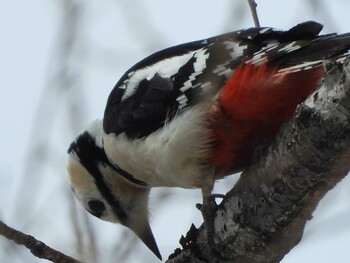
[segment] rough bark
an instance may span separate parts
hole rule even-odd
[[[253,164],[243,172],[239,181],[227,195],[217,209],[214,220],[215,232],[214,240],[216,253],[213,254],[206,244],[205,231],[203,225],[197,230],[193,225],[190,231],[179,241],[183,249],[177,249],[167,262],[233,262],[238,263],[279,262],[301,239],[306,222],[311,219],[312,213],[323,196],[339,182],[342,178],[346,176],[350,168],[350,67],[348,59],[344,64],[340,63],[330,62],[326,65],[326,77],[316,93],[299,106],[293,119],[283,127],[273,142],[264,149],[256,153]]]

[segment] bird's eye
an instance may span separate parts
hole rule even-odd
[[[91,212],[96,213],[102,213],[104,212],[106,208],[103,202],[102,202],[98,200],[90,200],[88,203],[89,209],[90,207]]]

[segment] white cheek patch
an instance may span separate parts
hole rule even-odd
[[[82,166],[77,157],[75,154],[70,154],[68,157],[66,168],[67,172],[67,175],[68,179],[76,194],[87,192],[92,192],[96,190],[96,186],[95,185],[94,180],[87,170]]]
[[[105,201],[97,187],[95,183],[94,179],[88,172],[80,163],[78,159],[74,158],[74,155],[68,159],[67,166],[68,179],[70,182],[72,188],[75,195],[82,205],[86,210],[90,211],[88,204],[89,201],[93,200],[97,200],[103,202],[105,206],[105,210],[99,218],[103,220],[115,223],[119,221],[115,214],[112,210],[110,205]]]

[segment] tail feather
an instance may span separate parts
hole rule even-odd
[[[350,34],[348,33],[343,35],[323,36],[319,37],[303,48],[299,49],[294,52],[288,53],[280,62],[284,67],[293,66],[301,63],[302,62],[309,62],[328,59],[335,58],[346,55],[350,48]]]

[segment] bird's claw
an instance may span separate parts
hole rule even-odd
[[[214,211],[216,211],[216,209],[217,205],[215,200],[216,198],[220,198],[222,199],[226,196],[222,194],[212,194],[209,196],[210,202],[209,200],[210,205],[213,209],[213,207],[215,208]],[[197,209],[201,211],[202,211],[203,203],[197,203],[196,206]],[[203,199],[204,201],[204,198]]]

